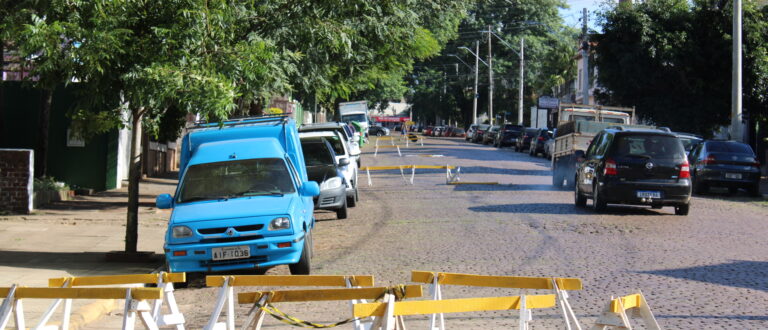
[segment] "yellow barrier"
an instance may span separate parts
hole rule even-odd
[[[246,292],[238,294],[238,302],[242,304],[258,302],[261,298],[268,294],[270,295],[268,301],[272,303],[283,302],[331,301],[338,300],[373,299],[381,298],[389,289],[385,287],[375,287],[373,288],[355,288],[333,289],[295,290],[264,291],[254,292]],[[415,298],[422,297],[423,294],[421,285],[408,285],[404,287],[404,293],[403,298]]]
[[[234,287],[239,286],[311,286],[354,287],[372,287],[374,282],[374,277],[369,275],[245,275],[241,276],[206,276],[206,285],[210,287],[220,287],[215,306],[207,325],[202,329],[207,330],[221,329],[223,326],[227,329],[234,329],[235,324],[234,303]],[[226,316],[226,323],[219,323],[218,319],[222,312],[226,304],[227,309]],[[247,322],[251,322],[256,312],[254,309],[250,311]]]
[[[55,309],[62,300],[70,301],[72,299],[125,299],[125,305],[122,329],[134,330],[137,314],[146,328],[151,329],[157,329],[157,323],[151,314],[151,307],[145,300],[160,300],[163,296],[163,288],[75,288],[24,287],[14,286],[0,288],[0,296],[5,297],[0,308],[0,329],[4,329],[13,314],[17,329],[25,329],[26,325],[22,303],[23,299],[55,299],[56,303],[44,314],[34,330],[44,328]],[[68,328],[71,309],[71,304],[65,304],[62,325],[63,330]]]
[[[457,299],[435,300],[396,302],[394,308],[394,315],[397,316],[468,312],[508,310],[517,310],[523,307],[521,303],[522,299],[521,296],[509,296],[507,297],[469,298]],[[381,303],[355,304],[354,311],[354,317],[384,316],[385,311],[385,304]],[[525,296],[525,308],[550,308],[555,306],[555,295],[539,295],[535,296]]]
[[[554,290],[553,278],[539,277],[496,276],[467,274],[421,271],[412,271],[411,282],[430,284],[433,283],[436,275],[438,278],[438,284],[447,285],[461,285],[466,286],[489,287],[527,289],[539,289]],[[580,279],[576,278],[554,278],[558,288],[561,290],[582,290],[582,283]]]
[[[347,276],[339,275],[244,275],[240,276],[206,276],[206,285],[212,287],[221,287],[227,278],[233,278],[228,286],[328,286],[343,287],[347,285],[348,278],[354,286],[371,287],[374,282],[374,277],[370,275],[351,275]]]
[[[61,288],[17,287],[14,296],[17,299],[114,299],[124,299],[126,296],[126,288]],[[131,298],[138,300],[154,300],[162,298],[162,290],[159,288],[133,288],[131,291]],[[4,287],[0,289],[0,296],[7,296],[12,288]]]
[[[64,285],[68,279],[70,281],[69,286],[85,286],[108,285],[137,284],[156,284],[162,278],[162,282],[167,283],[178,283],[186,281],[186,273],[159,273],[157,274],[116,275],[106,276],[72,277],[58,278],[49,278],[49,287],[60,287]]]
[[[596,322],[592,329],[601,330],[615,328],[628,329],[632,329],[627,311],[635,311],[642,319],[646,329],[656,330],[661,329],[641,291],[638,293],[616,298],[612,297],[610,302],[606,305],[602,313]]]
[[[581,280],[576,278],[517,277],[513,276],[496,276],[439,272],[419,271],[412,271],[411,282],[430,284],[433,300],[442,300],[442,285],[455,285],[481,287],[551,290],[555,291],[567,329],[571,329],[571,324],[574,324],[576,329],[582,329],[567,299],[568,295],[566,290],[582,290]],[[433,313],[430,318],[430,329],[445,329],[443,313]],[[529,323],[533,318],[528,308],[522,308],[520,314],[520,329],[528,329]],[[520,297],[529,297],[524,295]]]

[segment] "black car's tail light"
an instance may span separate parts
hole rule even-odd
[[[687,161],[680,165],[680,169],[679,178],[681,179],[686,178],[690,178],[690,169],[689,164]]]
[[[616,162],[612,159],[608,159],[605,161],[605,165],[603,174],[607,176],[608,176],[618,175]]]

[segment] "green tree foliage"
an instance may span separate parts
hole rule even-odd
[[[673,129],[710,135],[717,126],[729,124],[731,89],[731,51],[732,3],[728,1],[703,0],[691,2],[683,0],[661,0],[608,8],[601,16],[602,34],[596,36],[596,64],[599,68],[598,79],[604,88],[598,97],[603,104],[635,105],[639,116],[659,125],[669,126]],[[766,50],[768,39],[765,10],[758,10],[754,2],[744,1],[744,106],[752,113],[765,117],[766,109]]]
[[[574,76],[574,39],[576,31],[563,25],[557,9],[565,7],[565,2],[558,0],[537,1],[533,0],[514,1],[478,0],[468,11],[460,26],[458,39],[448,43],[442,53],[446,56],[435,57],[419,63],[414,73],[421,79],[413,79],[412,84],[419,80],[421,86],[410,85],[415,112],[432,122],[436,115],[442,119],[459,118],[463,125],[471,121],[474,72],[451,55],[457,55],[469,66],[474,67],[474,56],[458,47],[468,47],[474,51],[474,41],[480,41],[480,56],[487,61],[488,33],[483,33],[490,28],[498,37],[492,37],[493,68],[494,72],[494,114],[509,113],[508,120],[516,121],[517,116],[519,88],[519,64],[520,38],[525,38],[524,108],[528,109],[538,96],[551,93],[553,87],[563,84]],[[487,112],[488,68],[480,63],[478,113]],[[427,100],[441,97],[442,90],[455,92],[449,99],[457,100],[453,107],[434,108]],[[425,79],[444,79],[439,75],[430,74],[430,70],[443,70],[450,87],[433,90],[424,88],[430,84]],[[425,101],[423,106],[418,105],[420,99]],[[458,72],[454,65],[459,65]]]

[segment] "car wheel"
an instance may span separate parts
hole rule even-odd
[[[690,202],[689,203],[676,206],[675,207],[675,214],[678,215],[685,216],[689,214]]]
[[[575,195],[575,205],[578,207],[584,207],[586,206],[587,198],[581,194],[578,185],[575,185],[574,193]]]
[[[307,236],[305,236],[302,253],[298,263],[289,265],[289,268],[291,275],[309,275],[311,262],[310,262],[312,251],[311,252],[312,247],[310,233],[307,233]]]
[[[383,133],[380,131],[376,133],[376,136],[379,137],[383,136]]]
[[[593,186],[593,204],[592,204],[594,212],[603,212],[605,211],[607,207],[607,203],[603,200],[603,198],[599,192],[597,181],[595,179],[595,182]]]
[[[355,187],[353,196],[347,196],[347,203],[348,207],[355,207],[357,202],[358,196],[358,188],[356,188]]]
[[[750,196],[757,197],[761,197],[760,189],[759,183],[754,183],[747,188],[747,190]]]
[[[337,218],[338,219],[346,219],[348,215],[347,199],[345,198],[342,206],[340,209],[336,210]]]

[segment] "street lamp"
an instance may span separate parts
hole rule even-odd
[[[520,40],[520,52],[516,51],[512,46],[495,33],[490,30],[482,32],[487,32],[494,36],[499,40],[509,49],[517,55],[518,55],[520,68],[519,69],[519,89],[518,112],[518,125],[523,125],[523,105],[524,71],[524,40],[522,37]]]
[[[474,73],[475,71],[475,76],[473,102],[473,124],[477,124],[477,100],[479,96],[478,89],[478,68],[479,62],[481,62],[490,68],[489,64],[482,60],[480,58],[477,54],[467,47],[461,46],[460,49],[464,49],[468,51],[473,55],[474,55],[476,59]],[[479,54],[479,41],[476,41],[476,50]]]

